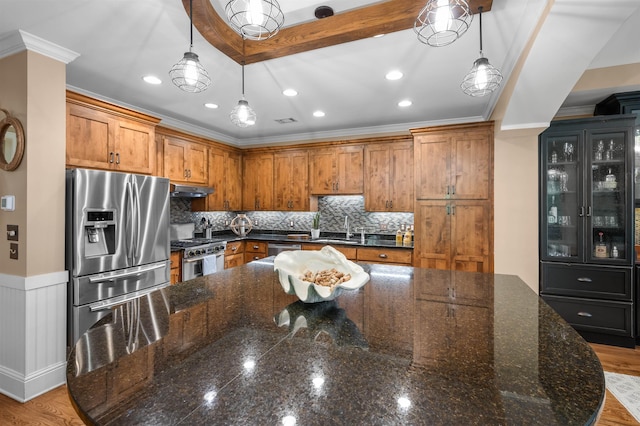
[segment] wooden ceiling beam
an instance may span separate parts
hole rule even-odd
[[[427,1],[405,0],[390,0],[372,5],[336,14],[330,17],[283,28],[272,38],[260,41],[244,40],[228,24],[225,17],[220,17],[211,4],[211,0],[193,0],[193,23],[204,38],[217,49],[238,63],[249,64],[357,40],[381,34],[405,30],[413,27],[415,20]],[[475,14],[481,5],[484,13],[491,10],[492,0],[469,0],[469,6]],[[189,0],[182,0],[185,10],[189,14]]]

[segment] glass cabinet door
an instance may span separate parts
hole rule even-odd
[[[544,259],[551,260],[580,260],[584,259],[581,229],[583,225],[583,218],[579,216],[582,188],[582,180],[579,160],[582,153],[579,134],[558,136],[550,135],[543,140],[543,147],[542,158],[544,163],[543,170],[547,173],[543,177],[542,187],[543,191],[542,207],[546,215],[542,215],[542,227],[541,232],[545,235],[542,253]]]
[[[608,132],[591,132],[587,134],[589,172],[587,194],[587,258],[588,262],[609,263],[625,263],[633,253],[626,253],[628,233],[624,231],[630,226],[627,203],[629,199],[628,195],[626,162],[629,149],[625,131],[610,131]]]

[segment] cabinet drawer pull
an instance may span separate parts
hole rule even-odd
[[[449,195],[450,193],[450,187],[448,184],[446,187],[446,195]]]
[[[378,257],[385,259],[388,257],[386,254],[382,253],[378,255],[380,256]]]
[[[120,164],[120,154],[118,153],[116,153],[116,164]]]
[[[578,280],[576,281],[583,282],[592,282],[592,279],[587,277],[580,277],[576,279]]]
[[[258,260],[261,258],[259,256],[255,256],[254,255],[253,260]]]
[[[583,317],[591,318],[592,316],[593,315],[587,312],[581,312],[583,311],[579,312],[578,311],[577,315]]]
[[[233,246],[231,249],[233,251],[235,251],[239,248],[237,246]]]
[[[113,163],[114,161],[114,154],[115,153],[111,152],[109,154],[109,163]]]
[[[254,245],[253,248],[255,249],[259,249],[259,246],[258,245]]]

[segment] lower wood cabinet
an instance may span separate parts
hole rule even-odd
[[[267,257],[268,243],[263,241],[245,241],[245,263],[261,259]]]
[[[493,272],[493,236],[491,208],[491,202],[486,200],[434,201],[417,201],[414,219],[415,233],[414,266],[419,267],[437,269],[447,269],[474,272]]]
[[[412,262],[412,250],[406,249],[382,248],[375,247],[369,248],[359,248],[357,250],[357,260],[360,261],[367,262],[391,264],[411,266]]]
[[[225,263],[224,268],[227,269],[242,265],[245,263],[244,255],[245,251],[245,241],[235,241],[233,242],[228,242],[226,246],[224,258]]]
[[[332,245],[333,248],[345,255],[348,260],[355,261],[357,260],[357,248],[350,246],[346,246]],[[320,244],[302,244],[302,250],[321,250],[324,245]]]
[[[170,258],[170,283],[175,284],[182,281],[182,257],[183,259],[182,251],[172,251]]]

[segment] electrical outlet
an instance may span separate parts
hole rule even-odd
[[[18,260],[18,244],[16,243],[10,243],[10,259]]]
[[[7,225],[7,240],[14,241],[18,241],[18,236],[19,238],[18,231],[18,225]]]

